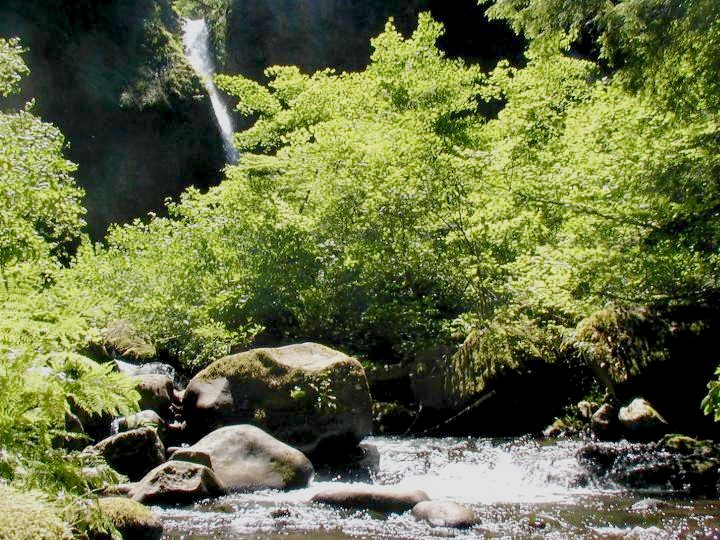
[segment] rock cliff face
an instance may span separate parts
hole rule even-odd
[[[91,234],[97,238],[101,236],[109,223],[128,219],[161,208],[165,197],[176,195],[191,183],[201,186],[218,179],[223,162],[222,145],[207,96],[201,83],[185,60],[180,41],[180,22],[166,0],[5,0],[0,5],[0,36],[19,36],[27,49],[26,60],[33,72],[25,82],[21,101],[37,97],[36,112],[47,121],[55,123],[70,141],[69,157],[78,164],[77,181],[87,192],[86,203]]]
[[[224,71],[260,78],[265,67],[273,65],[297,65],[307,72],[329,67],[344,71],[361,70],[367,65],[371,52],[370,39],[381,32],[389,17],[393,17],[398,28],[404,35],[409,35],[417,24],[417,15],[423,11],[430,11],[432,15],[446,25],[447,32],[440,45],[451,56],[461,56],[491,66],[502,56],[518,60],[524,45],[503,23],[486,21],[483,7],[479,7],[476,0],[338,0],[272,0],[261,2],[253,0],[229,0],[226,18],[224,45],[217,55],[224,61]],[[223,39],[218,36],[217,41],[223,43]]]

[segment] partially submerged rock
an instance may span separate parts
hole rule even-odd
[[[684,491],[688,493],[717,496],[720,479],[720,450],[708,441],[695,441],[687,437],[674,435],[667,437],[659,443],[639,444],[591,444],[584,447],[577,453],[578,460],[590,474],[598,478],[610,480],[620,485],[636,489],[660,488]]]
[[[232,491],[246,490],[298,488],[306,486],[314,472],[313,466],[306,456],[299,451],[279,441],[255,426],[247,425],[226,426],[209,434],[190,447],[177,449],[173,455],[173,460],[199,462],[209,460],[209,465],[226,488]]]
[[[319,454],[331,452],[335,455],[344,448],[352,447],[372,431],[371,400],[364,370],[357,360],[327,347],[312,342],[277,348],[258,349],[220,359],[202,371],[190,381],[183,398],[183,412],[189,430],[201,436],[216,428],[228,425],[252,423],[261,427],[274,436],[306,453]]]
[[[227,490],[211,469],[194,463],[171,460],[157,467],[151,471],[137,483],[132,492],[132,499],[143,504],[190,504],[201,499],[220,496],[226,494]]]
[[[437,501],[423,501],[414,506],[412,510],[412,514],[416,519],[426,521],[432,526],[458,528],[469,528],[479,523],[479,520],[472,510],[462,505],[453,502]]]
[[[94,449],[101,453],[111,467],[122,474],[126,475],[132,480],[137,480],[141,478],[149,471],[165,461],[165,449],[155,430],[151,428],[146,427],[125,432],[107,438],[95,445]]]
[[[158,540],[162,537],[163,527],[161,520],[150,510],[141,504],[128,498],[118,497],[99,498],[98,503],[102,512],[113,524],[125,539],[142,540]],[[110,540],[110,535],[95,535],[93,540]]]
[[[401,513],[412,509],[419,503],[430,500],[425,491],[405,489],[394,486],[362,485],[351,485],[343,489],[331,490],[318,493],[312,498],[312,502],[321,503],[336,507],[375,511],[384,513],[393,512]]]

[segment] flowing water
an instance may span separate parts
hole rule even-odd
[[[209,29],[204,19],[197,20],[185,20],[183,27],[183,40],[186,56],[189,62],[201,78],[208,92],[216,119],[221,132],[225,154],[229,163],[237,163],[238,153],[233,144],[233,136],[234,130],[231,115],[217,88],[214,83],[213,78],[215,71],[214,59],[211,53]]]
[[[287,492],[269,491],[231,495],[185,508],[157,509],[165,524],[165,538],[174,540],[245,539],[293,540],[303,538],[330,540],[357,538],[367,539],[508,538],[569,539],[574,538],[641,539],[672,538],[720,538],[720,501],[693,499],[660,486],[654,491],[630,492],[610,483],[593,480],[574,458],[583,441],[548,442],[529,439],[427,438],[400,438],[374,437],[366,440],[369,456],[362,465],[350,471],[319,471],[309,488]],[[455,501],[471,507],[481,519],[481,524],[467,530],[438,529],[416,521],[409,513],[385,516],[363,511],[339,510],[308,502],[314,494],[350,482],[384,484],[423,489],[432,499]],[[641,503],[651,497],[663,502]]]

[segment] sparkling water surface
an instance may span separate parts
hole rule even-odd
[[[369,466],[349,471],[319,471],[309,488],[285,492],[271,491],[232,495],[182,508],[156,508],[164,520],[166,540],[257,539],[287,540],[314,538],[328,540],[343,539],[532,538],[555,539],[588,538],[623,539],[720,538],[720,501],[693,499],[666,489],[641,492],[625,490],[608,482],[594,481],[578,463],[574,456],[587,441],[566,440],[551,442],[528,439],[446,438],[409,438],[371,437],[364,442],[371,448]],[[340,510],[309,502],[315,493],[356,482],[392,485],[425,490],[432,499],[453,501],[472,507],[482,522],[471,529],[461,530],[434,527],[414,519],[409,512],[386,516],[364,511]],[[666,506],[656,510],[635,510],[633,504],[650,497],[663,500]]]

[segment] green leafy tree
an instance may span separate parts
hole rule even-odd
[[[245,346],[261,324],[269,335],[282,339],[313,338],[386,358],[405,358],[443,334],[447,325],[474,302],[469,280],[458,267],[468,243],[462,232],[469,212],[464,200],[470,176],[462,149],[482,119],[476,113],[484,78],[478,69],[445,58],[435,45],[442,28],[427,16],[421,16],[417,32],[406,40],[390,25],[373,43],[375,51],[367,71],[351,74],[322,71],[310,76],[290,67],[270,68],[267,88],[240,77],[218,77],[218,84],[238,97],[238,111],[257,119],[249,129],[236,135],[236,143],[245,156],[237,166],[227,168],[227,180],[204,196],[192,190],[170,208],[171,220],[152,218],[149,223],[116,228],[108,238],[109,248],[81,254],[73,274],[82,286],[114,299],[119,313],[173,349],[187,364],[212,358],[234,346]]]
[[[0,457],[0,479],[23,491],[39,490],[45,493],[59,516],[80,536],[91,525],[109,531],[113,529],[93,506],[88,497],[105,480],[116,481],[120,478],[98,459],[65,448],[68,441],[83,440],[84,436],[70,432],[65,423],[73,411],[95,416],[103,413],[126,414],[136,409],[139,397],[132,380],[80,354],[97,333],[90,322],[97,317],[98,307],[83,300],[80,291],[52,286],[47,278],[52,274],[58,276],[73,244],[79,240],[84,210],[79,201],[82,191],[75,186],[71,174],[75,166],[62,156],[65,140],[56,128],[39,120],[27,105],[21,112],[0,112],[0,269],[4,286],[0,290]],[[21,57],[22,51],[17,41],[0,39],[0,94],[6,96],[17,91],[21,78],[29,72]],[[82,470],[95,465],[101,473],[97,479],[91,479]],[[56,530],[58,523],[51,523],[46,531]]]
[[[71,175],[76,166],[65,159],[62,154],[65,144],[64,136],[53,126],[45,123],[32,114],[30,103],[25,109],[15,112],[0,112],[0,274],[6,287],[13,267],[21,263],[31,263],[47,272],[52,270],[59,257],[66,257],[70,248],[78,239],[84,223],[82,216],[85,212],[80,202],[83,192],[74,183]],[[20,80],[28,71],[20,55],[22,51],[17,41],[0,39],[0,95],[7,96],[17,91]]]

